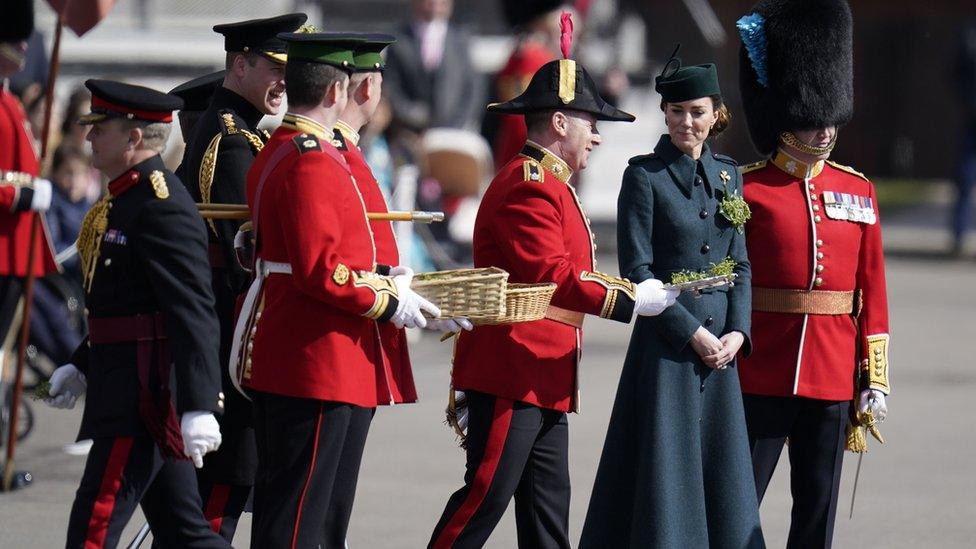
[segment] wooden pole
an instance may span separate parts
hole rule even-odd
[[[232,204],[196,203],[202,217],[209,219],[228,220],[246,220],[250,218],[250,209],[245,205]],[[396,211],[392,212],[367,212],[368,220],[383,221],[409,221],[425,223],[439,222],[444,220],[444,214],[440,212],[406,211]]]
[[[23,374],[26,364],[26,352],[29,340],[33,292],[35,278],[34,267],[38,235],[41,230],[41,213],[32,212],[27,269],[24,286],[24,301],[19,341],[14,389],[11,403],[10,420],[4,469],[3,487],[4,491],[10,491],[13,485],[14,467],[17,439],[17,425],[23,389]],[[45,100],[45,114],[43,128],[41,151],[41,166],[46,157],[48,149],[55,85],[59,69],[60,48],[64,21],[63,15],[70,0],[67,0],[58,14]]]

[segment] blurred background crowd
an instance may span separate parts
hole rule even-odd
[[[103,182],[89,164],[85,128],[72,122],[89,108],[89,96],[80,83],[89,76],[120,79],[165,90],[199,75],[223,68],[222,38],[210,29],[215,24],[302,10],[321,29],[394,32],[399,40],[389,51],[382,107],[364,132],[361,145],[393,208],[446,211],[449,222],[425,227],[404,223],[397,229],[402,255],[417,270],[445,269],[469,264],[471,231],[480,196],[497,167],[518,152],[526,134],[521,118],[485,114],[486,103],[507,100],[519,94],[537,68],[559,56],[558,12],[570,9],[576,22],[573,54],[597,79],[605,98],[638,116],[638,123],[602,128],[604,140],[587,171],[575,181],[602,244],[612,245],[619,178],[629,157],[648,152],[663,129],[660,102],[650,84],[677,42],[686,63],[717,62],[724,96],[733,114],[732,126],[712,147],[745,163],[757,160],[747,136],[738,96],[739,43],[732,23],[752,6],[752,0],[575,0],[212,0],[117,0],[108,17],[82,39],[65,32],[55,96],[50,154],[42,173],[55,184],[55,197],[47,218],[55,249],[66,258],[64,275],[44,280],[36,292],[31,354],[62,364],[81,337],[83,303],[78,266],[71,251],[85,212],[103,191]],[[852,5],[855,24],[855,117],[844,129],[833,158],[857,168],[876,182],[884,210],[930,202],[932,194],[946,197],[926,222],[944,232],[944,258],[957,260],[972,255],[965,238],[972,216],[971,192],[976,178],[976,11],[967,0],[860,0]],[[37,30],[31,38],[27,66],[8,83],[23,102],[36,138],[40,140],[54,19],[48,4],[38,2]],[[183,148],[180,132],[174,132],[164,157],[171,169],[179,163]],[[268,118],[263,124],[273,128],[279,121]]]

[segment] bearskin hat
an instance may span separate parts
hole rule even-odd
[[[768,155],[777,147],[779,134],[785,131],[843,125],[851,119],[853,111],[853,33],[851,10],[846,0],[760,0],[751,12],[736,23],[743,43],[740,48],[740,89],[752,143],[761,154]]]
[[[503,12],[506,21],[513,29],[530,23],[540,16],[556,10],[562,6],[573,3],[568,0],[504,0],[502,4]]]
[[[0,27],[0,42],[19,42],[27,40],[33,31],[34,27],[34,19],[33,0],[6,0],[7,5],[4,11],[4,17],[5,21]]]

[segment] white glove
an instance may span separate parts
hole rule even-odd
[[[674,303],[680,292],[673,289],[664,289],[661,281],[657,279],[648,279],[638,284],[636,288],[636,300],[634,310],[637,315],[646,316],[657,316]]]
[[[217,450],[221,444],[222,439],[218,423],[212,412],[206,411],[190,411],[183,414],[181,422],[181,430],[184,447],[184,454],[192,460],[196,468],[203,468],[203,456],[207,453]]]
[[[426,328],[433,331],[458,333],[462,330],[469,331],[473,330],[473,325],[469,319],[465,317],[454,317],[456,318],[442,319],[434,319],[428,320]]]
[[[45,399],[45,403],[53,408],[72,409],[75,405],[77,399],[85,393],[87,386],[86,376],[74,365],[69,363],[61,366],[54,371],[50,379],[51,386],[48,392],[51,398]]]
[[[462,432],[466,432],[469,420],[469,409],[466,402],[464,406],[456,407],[455,413],[456,411],[458,427]],[[466,401],[466,396],[463,391],[455,390],[455,402],[460,403]]]
[[[880,423],[885,420],[887,412],[886,399],[885,394],[878,390],[874,389],[867,389],[862,391],[859,396],[859,404],[858,408],[860,413],[865,413],[870,410],[876,421]]]
[[[37,212],[44,212],[48,210],[51,204],[52,198],[52,183],[45,179],[38,178],[33,180],[33,194],[30,206],[30,209]]]
[[[399,304],[390,321],[399,328],[423,328],[427,326],[428,321],[421,312],[425,311],[432,317],[440,316],[440,309],[409,288],[414,274],[410,267],[398,266],[390,269],[390,274],[397,289]]]

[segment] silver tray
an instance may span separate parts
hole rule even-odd
[[[734,273],[730,275],[715,276],[693,281],[676,284],[665,284],[663,288],[670,289],[675,289],[682,292],[693,291],[700,291],[706,289],[716,288],[724,286],[733,286],[737,275]]]

